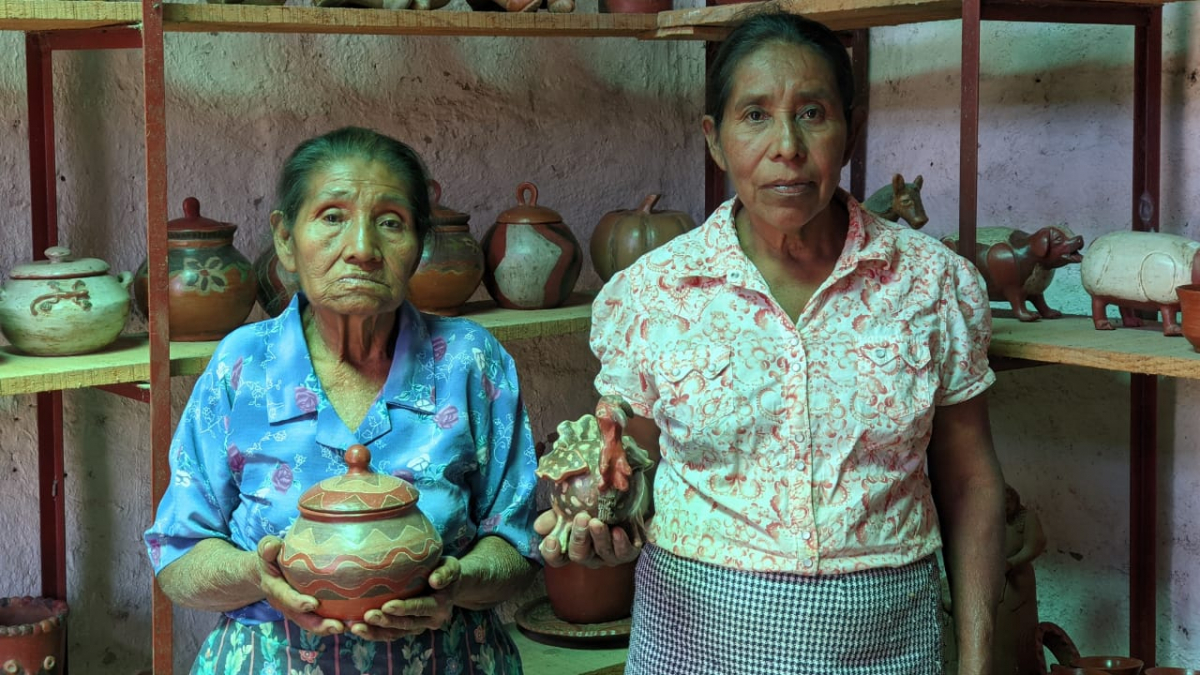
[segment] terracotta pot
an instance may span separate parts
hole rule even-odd
[[[512,309],[540,309],[557,307],[566,302],[577,282],[581,266],[581,251],[579,243],[556,211],[537,205],[538,190],[534,184],[525,181],[517,187],[518,205],[503,212],[485,235],[482,244],[485,255],[484,285],[498,305]]]
[[[1181,314],[1182,334],[1193,347],[1195,351],[1200,352],[1200,285],[1196,284],[1180,285],[1176,288]]]
[[[592,235],[589,248],[592,261],[598,275],[606,282],[617,272],[627,267],[643,254],[696,227],[689,214],[679,211],[654,211],[653,208],[662,195],[652,193],[644,199],[640,206],[632,210],[616,210],[606,213],[601,219]]]
[[[255,303],[255,288],[250,261],[234,248],[232,240],[238,226],[201,217],[199,200],[189,196],[183,203],[184,217],[168,222],[168,251],[170,312],[168,321],[171,341],[194,341],[217,340],[242,324]],[[147,267],[144,262],[137,272],[135,295],[140,312],[147,316]]]
[[[672,0],[600,0],[599,8],[602,13],[656,13],[671,10],[673,6]]]
[[[1059,664],[1055,664],[1050,667],[1049,675],[1108,675],[1107,671],[1095,668],[1087,668],[1066,666]]]
[[[1142,669],[1144,664],[1141,660],[1132,657],[1116,656],[1082,656],[1071,661],[1072,667],[1100,670],[1113,675],[1138,675]]]
[[[346,452],[347,474],[326,479],[306,491],[299,500],[300,516],[287,532],[278,561],[285,578],[298,591],[318,599],[316,614],[345,621],[361,620],[366,611],[377,609],[390,600],[410,598],[426,591],[428,576],[439,563],[442,546],[441,536],[417,506],[418,492],[411,484],[399,478],[370,471],[370,451],[362,445],[352,445]]]
[[[45,598],[21,597],[0,598],[0,673],[50,675],[62,672],[65,630],[64,625],[69,606],[63,601]]]
[[[276,317],[287,307],[295,293],[299,290],[299,283],[296,275],[286,270],[279,261],[273,244],[262,252],[255,260],[252,266],[255,283],[255,290],[258,303],[269,316]]]
[[[109,264],[96,258],[72,259],[70,250],[64,247],[51,247],[44,252],[48,259],[16,266],[9,274],[9,281],[0,291],[0,330],[16,349],[35,356],[59,356],[92,352],[106,347],[119,337],[128,317],[130,304],[128,289],[133,279],[132,272],[123,272],[115,277],[109,274]]]
[[[436,180],[430,180],[433,223],[425,238],[421,259],[409,285],[409,300],[421,311],[445,315],[458,315],[462,306],[476,290],[484,275],[484,257],[482,248],[469,231],[469,215],[441,206],[441,186]]]
[[[544,570],[546,590],[553,610],[557,617],[569,623],[586,624],[614,621],[630,616],[634,592],[636,561],[613,567],[589,568],[573,563],[560,567],[545,566]]]

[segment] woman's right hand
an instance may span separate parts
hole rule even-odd
[[[268,535],[260,540],[256,548],[256,559],[259,578],[258,584],[269,604],[280,612],[288,619],[307,631],[323,637],[346,632],[345,625],[340,621],[323,617],[313,612],[319,601],[311,596],[302,594],[291,587],[283,575],[277,561],[284,542],[279,537]]]
[[[546,563],[553,567],[560,567],[571,561],[590,568],[620,565],[637,559],[641,548],[633,544],[625,530],[618,526],[610,526],[586,513],[577,513],[573,519],[566,553],[561,551],[558,539],[549,535],[557,523],[558,515],[552,510],[547,510],[538,517],[534,524],[535,531],[543,537],[539,549]]]

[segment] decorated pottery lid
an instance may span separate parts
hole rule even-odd
[[[107,273],[111,267],[102,260],[94,258],[73,259],[69,248],[58,246],[47,248],[45,254],[48,259],[22,264],[14,267],[9,276],[13,279],[56,279],[90,277]]]
[[[430,179],[431,220],[434,227],[443,226],[467,226],[470,215],[442,206],[440,202],[442,191],[442,187],[438,181]]]
[[[379,520],[398,516],[416,503],[419,493],[415,487],[401,479],[372,471],[369,466],[371,456],[369,450],[361,444],[354,444],[347,449],[345,456],[348,467],[346,475],[327,478],[306,491],[300,498],[299,505],[305,516],[328,520]]]
[[[529,224],[550,223],[561,223],[562,219],[559,213],[551,209],[537,205],[538,189],[532,182],[523,182],[517,188],[518,205],[503,212],[497,218],[497,222],[514,224],[521,223]]]
[[[188,233],[207,234],[219,234],[230,233],[236,230],[238,226],[218,221],[200,215],[200,201],[194,197],[189,197],[184,200],[183,205],[184,216],[168,221],[168,234]]]

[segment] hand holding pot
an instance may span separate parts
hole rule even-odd
[[[427,583],[433,592],[427,595],[389,601],[379,609],[366,611],[362,622],[353,622],[349,629],[352,634],[364,639],[379,641],[390,641],[409,635],[419,634],[428,630],[438,630],[449,624],[456,602],[458,583],[461,578],[461,565],[457,558],[449,556],[442,558],[438,567],[431,572]]]
[[[292,587],[284,577],[278,563],[278,557],[283,545],[283,539],[269,535],[264,537],[258,543],[255,551],[258,575],[258,585],[265,595],[268,604],[284,614],[286,618],[308,631],[321,636],[326,636],[345,632],[345,625],[340,621],[322,617],[313,611],[318,605],[317,599],[299,592]]]

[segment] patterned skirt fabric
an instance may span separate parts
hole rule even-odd
[[[224,616],[202,646],[190,672],[194,675],[395,675],[523,675],[518,651],[493,613],[458,610],[451,624],[443,629],[388,642],[371,642],[347,634],[322,638],[302,630],[293,622],[281,621],[249,626]]]
[[[940,587],[938,566],[933,556],[900,568],[888,568],[831,576],[810,576],[740,571],[678,557],[652,545],[644,547],[637,569],[632,631],[626,675],[942,675],[942,637],[939,621]]]

